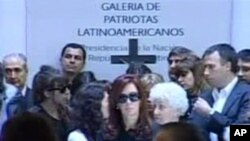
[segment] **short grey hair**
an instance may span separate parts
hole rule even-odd
[[[22,61],[24,65],[24,66],[27,70],[27,59],[25,55],[21,53],[13,53],[9,54],[5,56],[4,55],[3,62],[3,66],[5,66],[5,65],[8,61],[8,60],[12,58],[16,58],[18,60]]]
[[[158,102],[159,101],[164,103],[168,103],[171,107],[177,110],[180,114],[180,115],[184,115],[187,110],[189,106],[186,92],[182,87],[177,84],[173,82],[167,82],[163,83],[159,83],[153,86],[150,92],[150,97],[149,99],[154,102]]]

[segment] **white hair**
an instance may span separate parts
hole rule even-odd
[[[179,115],[184,115],[187,110],[189,106],[186,92],[182,87],[177,84],[173,82],[166,82],[164,83],[159,83],[153,86],[151,90],[150,91],[150,100],[154,102],[158,102],[156,101],[162,102],[167,104],[178,111],[181,114]]]

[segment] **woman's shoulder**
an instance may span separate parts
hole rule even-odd
[[[88,141],[85,135],[84,136],[84,132],[83,134],[80,130],[75,130],[71,132],[70,132],[68,136],[68,141]]]

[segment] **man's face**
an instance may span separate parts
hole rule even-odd
[[[170,57],[169,60],[169,68],[171,69],[175,68],[178,63],[181,62],[182,58],[183,60],[183,57],[175,55],[174,55]]]
[[[239,70],[238,74],[240,77],[241,78],[246,81],[250,83],[250,62],[246,62],[241,60],[240,58],[238,61],[238,64]]]
[[[25,68],[25,63],[24,61],[14,57],[10,57],[12,58],[7,58],[4,64],[4,69],[6,82],[10,84],[14,85],[19,88],[23,88],[24,84],[25,85],[27,77],[27,73],[28,73],[26,66]]]
[[[227,65],[230,63],[222,63],[221,58],[218,52],[216,51],[204,57],[204,75],[208,83],[213,87],[219,88],[220,87],[224,87],[224,80],[227,76],[230,71],[230,65]]]
[[[61,59],[62,68],[64,72],[68,73],[72,73],[76,74],[80,72],[83,67],[85,63],[85,60],[83,60],[84,56],[83,58],[83,53],[81,49],[76,49],[68,47],[65,51],[65,52]]]
[[[169,62],[169,72],[168,70],[170,80],[175,81],[177,81],[177,79],[175,75],[171,73],[173,72],[172,71],[176,66],[177,64],[181,62],[182,59],[183,61],[183,57],[181,56],[176,55],[172,55],[171,57],[170,55]]]

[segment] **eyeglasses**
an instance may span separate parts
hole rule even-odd
[[[136,92],[132,92],[127,95],[128,94],[120,94],[118,101],[118,103],[122,103],[121,104],[128,102],[127,101],[128,98],[131,102],[135,102],[139,100],[140,98],[139,94]]]
[[[48,91],[53,91],[57,90],[61,92],[59,93],[65,93],[67,89],[70,89],[69,86],[65,86],[63,87],[62,87],[58,88],[60,87],[56,88],[50,88],[46,90]]]

